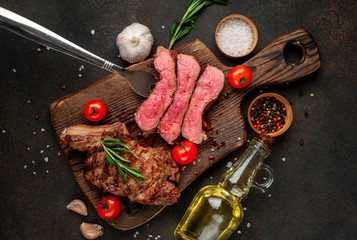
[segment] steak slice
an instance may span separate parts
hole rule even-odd
[[[78,125],[67,128],[63,132],[60,137],[64,144],[81,151],[88,151],[87,157],[84,163],[85,177],[88,182],[103,190],[117,196],[126,196],[132,201],[152,205],[170,205],[176,202],[180,195],[180,192],[174,183],[180,181],[179,168],[176,162],[172,158],[170,152],[162,147],[154,148],[148,147],[146,148],[141,146],[133,139],[132,139],[123,123],[113,123],[115,124],[104,126],[96,126]],[[138,158],[134,157],[133,153],[117,152],[124,158],[131,161],[128,166],[136,169],[147,178],[139,180],[140,185],[131,177],[126,173],[124,173],[128,184],[126,185],[120,176],[118,169],[116,165],[110,166],[103,151],[100,141],[106,138],[115,138],[125,143]]]
[[[172,144],[178,139],[181,132],[181,128],[184,116],[187,110],[192,93],[194,89],[201,69],[199,64],[193,56],[181,54],[178,54],[177,59],[177,76],[178,88],[174,96],[173,102],[161,120],[158,127],[158,132],[161,136],[164,139],[170,144]]]
[[[172,102],[173,96],[176,90],[176,77],[175,68],[176,64],[174,59],[172,56],[171,51],[161,46],[159,46],[156,53],[154,57],[154,63],[155,69],[159,72],[161,80],[157,83],[153,91],[147,99],[140,106],[135,114],[135,120],[145,136],[155,133],[158,124],[161,118],[165,112]]]
[[[207,137],[203,129],[203,118],[202,116],[206,108],[216,99],[217,99],[224,86],[224,82],[225,78],[222,71],[212,66],[208,65],[203,73],[199,79],[196,87],[192,96],[189,107],[185,116],[184,121],[182,127],[182,136],[188,140],[193,142],[198,145],[208,138]]]

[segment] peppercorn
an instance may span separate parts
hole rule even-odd
[[[304,141],[302,140],[301,139],[299,143],[301,144],[299,145],[304,145]]]
[[[275,132],[283,127],[285,123],[285,118],[287,114],[286,109],[283,103],[279,102],[275,97],[264,97],[254,102],[250,112],[249,118],[253,124],[254,123],[253,127],[260,130],[262,132],[271,133]]]
[[[39,119],[39,115],[35,115],[35,119],[38,120]]]

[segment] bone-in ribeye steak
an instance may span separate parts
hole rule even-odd
[[[172,158],[170,152],[161,147],[154,148],[148,147],[146,148],[139,145],[135,140],[131,138],[124,123],[115,123],[110,125],[95,126],[85,125],[76,125],[65,129],[60,137],[62,142],[72,148],[81,151],[88,151],[87,157],[84,163],[85,173],[85,177],[88,182],[103,190],[105,192],[109,192],[118,196],[127,196],[131,201],[153,205],[170,205],[177,201],[180,195],[180,192],[174,183],[180,181],[179,168],[176,162]],[[138,170],[147,178],[140,180],[140,185],[132,178],[125,173],[128,184],[127,186],[120,176],[116,165],[110,166],[103,151],[100,141],[107,138],[112,138],[117,139],[125,143],[138,158],[135,158],[131,153],[119,152],[123,157],[132,161],[127,165]]]

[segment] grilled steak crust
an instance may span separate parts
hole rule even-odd
[[[172,102],[173,96],[176,90],[177,85],[176,80],[176,64],[171,52],[171,51],[161,46],[159,46],[156,53],[154,57],[154,63],[155,69],[159,72],[161,80],[157,83],[153,91],[147,99],[140,106],[135,114],[135,120],[145,136],[155,133],[160,120],[163,115]]]
[[[188,140],[197,144],[202,143],[207,137],[202,125],[203,125],[203,118],[202,116],[206,108],[218,97],[224,86],[224,81],[225,77],[222,71],[212,66],[208,65],[203,73],[199,79],[196,87],[192,96],[189,107],[186,113],[182,127],[182,136]]]
[[[194,57],[190,55],[178,54],[177,57],[177,76],[178,88],[174,96],[173,102],[169,108],[164,115],[159,124],[158,128],[158,132],[161,136],[164,139],[170,144],[172,144],[178,139],[181,132],[181,128],[184,116],[188,108],[191,96],[196,84],[197,79],[199,75],[201,69],[199,64]]]
[[[62,141],[71,147],[83,151],[88,151],[87,157],[84,163],[85,173],[85,177],[88,182],[103,190],[105,192],[109,192],[117,196],[126,196],[132,201],[144,204],[157,205],[170,205],[177,201],[180,195],[180,192],[174,183],[179,181],[180,178],[178,165],[172,158],[170,152],[161,147],[155,148],[148,147],[146,148],[139,145],[135,140],[131,138],[124,124],[120,123],[116,123],[108,126],[94,126],[78,125],[67,128],[61,135]],[[132,161],[127,165],[140,171],[146,178],[139,181],[140,185],[131,177],[126,173],[124,173],[127,180],[128,185],[126,185],[120,176],[116,165],[110,166],[106,158],[99,141],[106,138],[114,138],[120,140],[125,143],[138,158],[134,157],[134,154],[122,152],[120,153],[125,159]],[[100,135],[100,130],[104,131]]]

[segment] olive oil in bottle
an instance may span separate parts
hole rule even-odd
[[[267,170],[270,175],[268,181],[264,184],[258,186],[267,188],[271,185],[273,176],[269,167],[262,166],[264,159],[271,153],[270,144],[275,140],[265,135],[261,135],[252,141],[248,148],[236,163],[222,176],[221,181],[218,185],[212,185],[204,187],[197,193],[183,217],[174,232],[176,239],[181,240],[227,240],[239,225],[243,218],[243,210],[240,201],[247,195],[252,184],[257,171],[261,168]]]

